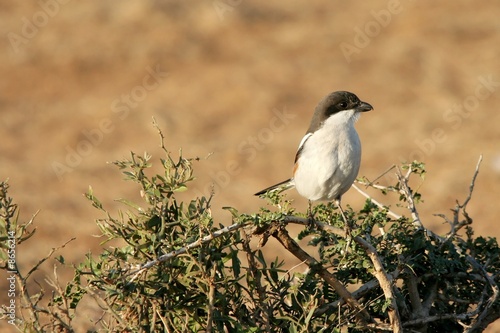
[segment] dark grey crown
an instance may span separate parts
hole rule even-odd
[[[355,94],[345,91],[336,91],[324,97],[316,106],[314,115],[307,133],[313,132],[320,128],[323,122],[332,115],[344,111],[351,110],[355,110],[358,112],[364,112],[372,110],[374,108],[369,104],[360,100]]]

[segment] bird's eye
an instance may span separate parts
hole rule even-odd
[[[343,109],[347,107],[347,102],[340,102],[338,105]]]

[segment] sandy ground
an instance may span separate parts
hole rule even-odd
[[[369,3],[336,1],[319,4],[303,1],[281,3],[265,1],[92,1],[45,0],[0,3],[0,48],[0,179],[10,178],[11,192],[21,208],[21,220],[27,220],[38,210],[36,239],[16,249],[21,267],[27,269],[52,248],[76,236],[76,240],[63,253],[68,262],[80,262],[86,252],[100,249],[95,219],[102,217],[81,195],[90,186],[111,212],[119,208],[114,198],[138,199],[136,186],[122,181],[120,173],[107,162],[126,157],[131,150],[140,153],[147,150],[159,159],[158,137],[151,123],[153,115],[165,132],[167,146],[175,153],[181,146],[185,156],[202,157],[195,169],[197,180],[189,194],[207,194],[215,184],[214,215],[222,224],[231,222],[222,206],[233,206],[243,212],[255,212],[262,203],[252,193],[290,176],[295,150],[308,125],[314,106],[324,95],[335,90],[350,90],[376,108],[363,116],[356,125],[364,147],[360,174],[374,179],[392,165],[415,158],[427,162],[428,174],[420,189],[425,200],[420,209],[425,224],[439,233],[448,229],[433,213],[449,213],[456,199],[464,200],[479,154],[485,156],[469,208],[477,235],[499,237],[500,154],[498,125],[500,121],[500,8],[495,0],[475,2],[458,0],[436,3],[425,1],[373,1]],[[342,200],[358,209],[364,199],[352,190]],[[306,201],[291,193],[299,210],[305,210]],[[45,273],[52,271],[53,261],[43,267]],[[499,324],[488,332],[500,331]]]

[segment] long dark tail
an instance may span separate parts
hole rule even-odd
[[[279,183],[269,187],[254,194],[255,196],[259,196],[266,193],[270,191],[280,190],[283,191],[294,187],[295,186],[293,181],[292,179],[288,179]]]

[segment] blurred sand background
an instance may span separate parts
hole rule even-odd
[[[246,213],[256,212],[263,202],[252,196],[255,191],[290,177],[294,155],[318,101],[330,91],[349,90],[374,106],[375,111],[364,114],[356,125],[364,148],[360,175],[373,179],[395,163],[416,158],[427,162],[428,175],[420,189],[425,202],[419,206],[425,224],[439,233],[449,230],[434,213],[449,213],[456,199],[464,200],[478,157],[485,154],[469,210],[477,235],[499,237],[500,123],[500,7],[495,0],[476,2],[461,0],[440,2],[420,1],[322,2],[294,1],[283,3],[264,1],[67,1],[0,1],[0,48],[0,179],[10,178],[11,192],[21,209],[20,219],[26,221],[38,210],[36,238],[16,249],[21,268],[27,270],[52,248],[76,236],[76,240],[62,252],[68,263],[82,261],[86,252],[100,249],[95,219],[103,217],[82,196],[90,184],[110,212],[121,208],[113,199],[124,198],[139,200],[135,184],[124,182],[118,169],[106,163],[129,156],[129,151],[152,153],[155,165],[161,156],[157,134],[151,123],[154,115],[165,134],[167,147],[175,153],[182,147],[185,156],[202,158],[195,166],[196,181],[187,196],[207,194],[214,183],[213,215],[223,224],[231,223],[229,214],[220,208],[228,205]],[[365,200],[353,189],[344,196],[343,202],[359,209]],[[305,200],[290,192],[299,212],[306,209]],[[49,260],[42,270],[50,274],[54,260]],[[282,251],[268,247],[271,257]]]

